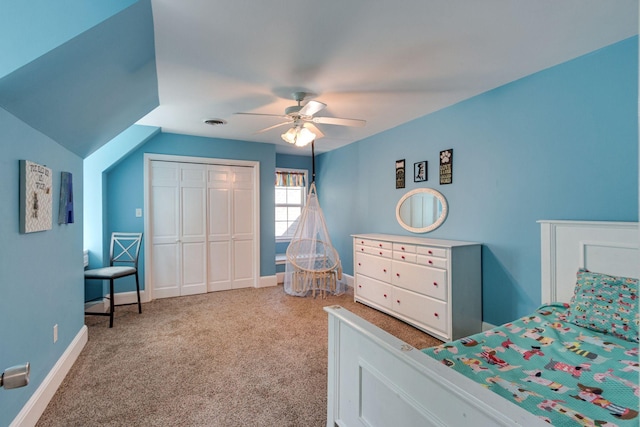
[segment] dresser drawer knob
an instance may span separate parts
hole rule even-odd
[[[362,248],[361,247],[361,251],[364,251],[366,249]]]
[[[432,260],[428,260],[428,264],[433,264]]]
[[[382,248],[383,245],[380,243],[379,246],[380,247]]]
[[[379,255],[383,255],[383,252],[381,251],[380,250]]]
[[[437,282],[433,282],[433,286],[436,286],[437,288],[438,284]]]
[[[387,294],[383,294],[384,298],[387,298]]]
[[[358,285],[358,288],[362,288],[362,285]]]
[[[395,276],[400,277],[400,274],[398,273],[395,274],[397,275]]]
[[[400,304],[400,300],[398,298],[397,303]]]
[[[403,256],[402,254],[401,259],[403,259],[404,261],[405,257],[404,254]]]
[[[362,239],[361,244],[364,244],[364,241]]]
[[[439,314],[438,313],[434,313],[435,318],[436,317],[439,317]]]
[[[383,269],[383,272],[385,273],[388,271],[385,269]]]
[[[403,245],[401,248],[402,251],[405,251],[405,247]]]
[[[432,255],[434,253],[430,250],[428,250],[428,254]]]
[[[362,263],[358,262],[358,266],[361,266],[361,264]]]

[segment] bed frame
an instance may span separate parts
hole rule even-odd
[[[416,349],[339,306],[325,307],[329,318],[327,426],[400,426],[504,426],[549,427],[546,422],[437,361]],[[542,302],[570,300],[575,283],[576,271],[581,267],[598,272],[629,277],[640,277],[640,259],[638,223],[567,221],[538,221],[541,225]]]

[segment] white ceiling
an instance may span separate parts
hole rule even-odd
[[[233,115],[237,112],[282,114],[287,106],[295,105],[290,93],[299,90],[313,92],[328,107],[316,115],[362,119],[368,122],[362,129],[318,124],[326,136],[315,143],[317,152],[328,151],[394,127],[525,76],[638,34],[638,0],[323,0],[262,0],[152,0],[160,106],[137,123],[161,127],[166,132],[277,144],[276,152],[307,155],[311,148],[293,148],[279,138],[286,126],[256,135],[258,130],[281,122],[278,118]],[[207,118],[220,118],[229,122],[225,125],[212,127],[202,122]]]

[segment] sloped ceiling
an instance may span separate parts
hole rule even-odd
[[[0,106],[79,156],[84,158],[110,140],[158,105],[158,90],[156,69],[152,12],[150,1],[146,0],[135,4],[6,76],[0,80]]]
[[[494,0],[344,0],[250,1],[152,0],[153,6],[159,86],[160,106],[139,122],[176,133],[274,143],[278,152],[307,153],[311,149],[288,146],[279,136],[289,127],[283,126],[261,133],[256,131],[283,122],[282,118],[233,115],[237,112],[282,114],[287,106],[295,105],[290,92],[301,90],[315,93],[315,100],[327,103],[327,108],[317,115],[363,119],[368,122],[364,128],[318,125],[327,136],[316,143],[317,152],[330,150],[394,127],[523,77],[638,34],[638,0],[539,0],[526,1]],[[203,120],[212,117],[228,120],[228,125],[211,127],[203,124]]]
[[[328,105],[319,115],[367,120],[365,128],[321,125],[326,136],[316,143],[317,152],[329,151],[402,124],[523,77],[638,34],[638,0],[538,0],[534,1],[474,0],[330,0],[264,1],[140,0],[114,16],[0,79],[0,106],[84,158],[134,123],[160,127],[165,132],[276,144],[276,152],[309,155],[309,148],[293,148],[279,138],[286,126],[257,134],[260,129],[282,122],[280,118],[241,116],[235,112],[282,114],[292,104],[291,92],[300,90],[313,93],[313,98]],[[224,118],[228,125],[212,127],[202,123],[205,118]]]

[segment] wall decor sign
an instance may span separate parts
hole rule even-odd
[[[420,162],[414,163],[414,182],[418,182],[427,181],[428,179],[428,168],[427,170],[428,162],[426,161],[422,161]]]
[[[452,184],[452,175],[453,167],[452,169],[453,159],[453,149],[449,149],[440,152],[440,184]]]
[[[26,160],[20,160],[20,233],[28,233],[49,230],[52,228],[52,171],[45,166]]]
[[[73,197],[72,182],[72,174],[69,172],[61,172],[61,181],[59,207],[58,224],[65,224],[74,223]]]
[[[403,158],[402,160],[398,160],[395,162],[396,178],[396,189],[406,188],[405,187],[405,161]]]

